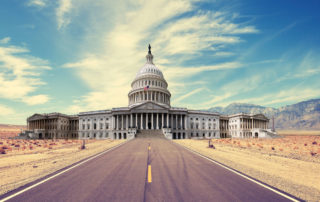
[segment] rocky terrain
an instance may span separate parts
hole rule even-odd
[[[209,109],[209,111],[217,112],[224,114],[247,113],[251,114],[261,113],[265,115],[271,119],[274,115],[275,121],[275,128],[278,129],[308,129],[312,130],[316,129],[320,129],[320,99],[313,99],[309,100],[290,105],[284,106],[279,108],[275,108],[267,107],[257,105],[242,103],[234,103],[229,105],[225,107],[214,107]]]

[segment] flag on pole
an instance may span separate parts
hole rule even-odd
[[[144,91],[148,90],[149,88],[149,86],[145,86],[147,87],[144,87]]]

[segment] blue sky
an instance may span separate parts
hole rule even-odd
[[[151,44],[155,63],[163,72],[172,95],[171,102],[172,106],[204,109],[216,106],[225,106],[234,102],[255,104],[272,107],[278,107],[309,99],[320,97],[320,26],[319,1],[277,0],[223,0],[207,1],[167,0],[147,1],[137,0],[132,1],[46,0],[1,0],[0,5],[0,123],[25,124],[27,117],[35,113],[59,112],[69,114],[75,114],[82,111],[106,109],[128,105],[127,94],[137,71],[143,66],[147,52],[147,44]]]

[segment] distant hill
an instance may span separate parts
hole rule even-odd
[[[24,125],[14,125],[4,124],[0,124],[0,138],[5,138],[17,136],[21,131],[22,130],[26,130],[27,127]]]
[[[244,103],[234,103],[229,105],[225,107],[214,107],[209,109],[209,111],[217,112],[223,114],[247,113],[252,114],[262,113],[263,114],[270,118],[275,117],[275,127],[278,129],[320,129],[320,99],[313,99],[286,106],[278,108],[279,109],[274,108]]]

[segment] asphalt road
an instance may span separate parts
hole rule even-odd
[[[287,201],[289,200],[275,193],[213,163],[190,152],[178,145],[164,139],[135,139],[113,150],[83,164],[21,194],[8,201],[127,201],[216,201]],[[150,144],[150,151],[148,148]]]

